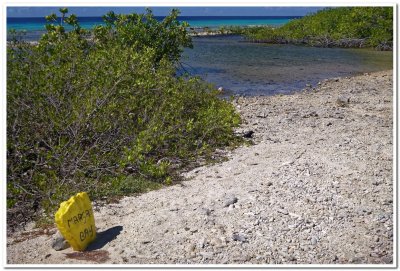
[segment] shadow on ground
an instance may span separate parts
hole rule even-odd
[[[98,232],[96,238],[94,242],[90,244],[86,250],[89,251],[97,250],[103,248],[106,244],[114,239],[119,235],[123,228],[122,226],[117,226],[113,227],[101,232]]]

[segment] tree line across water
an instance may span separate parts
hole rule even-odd
[[[244,35],[248,41],[255,42],[285,44],[299,44],[323,47],[340,47],[363,48],[367,47],[374,48],[378,50],[392,50],[393,46],[393,7],[341,7],[337,8],[328,8],[298,19],[294,19],[279,27],[262,26],[241,28],[239,27],[226,28],[221,31],[226,32]]]
[[[244,35],[248,41],[254,42],[271,43],[288,43],[327,47],[360,47],[358,48],[371,47],[380,50],[392,50],[393,44],[393,7],[340,7],[336,8],[326,8],[298,19],[294,19],[280,27],[264,26],[247,27],[235,26],[224,26],[214,31],[208,27],[198,28],[189,27],[186,23],[187,29],[192,36],[236,34]]]

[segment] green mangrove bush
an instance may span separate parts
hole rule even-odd
[[[51,215],[60,202],[79,191],[88,191],[92,198],[141,192],[175,182],[178,177],[178,171],[202,157],[209,157],[215,149],[233,145],[239,140],[233,135],[233,129],[241,120],[230,103],[219,98],[215,87],[196,78],[175,76],[176,66],[183,48],[193,46],[185,28],[177,19],[178,11],[174,10],[163,21],[158,22],[149,10],[146,14],[117,15],[111,12],[104,17],[106,25],[97,27],[90,32],[82,29],[75,15],[66,16],[68,10],[62,9],[62,21],[54,15],[48,16],[47,32],[35,46],[16,39],[7,46],[7,189],[8,219],[9,225],[23,218],[29,218],[33,211],[42,210]]]
[[[249,40],[253,41],[275,43],[283,43],[306,44],[314,46],[333,47],[333,46],[344,47],[372,47],[381,50],[391,50],[393,46],[393,7],[341,7],[339,8],[328,8],[306,16],[299,19],[295,19],[280,27],[275,28],[271,27],[255,27],[243,29],[244,34]]]

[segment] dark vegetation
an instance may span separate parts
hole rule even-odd
[[[87,191],[92,199],[143,192],[179,181],[179,171],[201,159],[211,158],[215,149],[236,145],[240,140],[233,134],[233,129],[241,120],[230,103],[218,98],[218,91],[212,86],[198,79],[187,76],[176,77],[175,72],[183,48],[193,46],[186,30],[187,25],[177,22],[178,11],[174,10],[161,22],[157,21],[150,10],[145,14],[117,15],[111,12],[104,16],[105,24],[90,31],[82,30],[75,15],[67,16],[68,9],[60,9],[62,16],[61,22],[55,14],[46,17],[49,22],[46,27],[47,31],[36,45],[25,43],[16,36],[7,48],[7,221],[10,228],[24,221],[30,220],[37,211],[44,210],[40,217],[53,218],[53,213],[60,203],[77,192]]]
[[[371,47],[380,50],[392,50],[393,46],[393,7],[341,7],[339,8],[328,8],[299,19],[295,19],[284,25],[276,28],[270,27],[254,27],[238,29],[233,29],[235,33],[242,34],[250,41],[257,42],[284,44],[288,43],[293,44],[300,44],[323,47],[349,47],[358,48]]]

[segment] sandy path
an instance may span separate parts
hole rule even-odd
[[[313,91],[287,96],[240,98],[234,102],[245,120],[242,130],[253,130],[255,145],[239,148],[228,154],[228,161],[215,165],[198,168],[186,174],[190,180],[178,185],[155,191],[136,197],[126,197],[116,204],[95,207],[96,225],[100,232],[108,230],[92,247],[93,251],[69,258],[72,248],[56,252],[51,246],[53,230],[21,242],[15,241],[25,233],[19,233],[7,239],[7,259],[9,264],[34,263],[96,263],[119,264],[168,263],[195,264],[210,263],[218,264],[227,263],[237,264],[246,263],[264,264],[297,263],[392,263],[393,249],[393,104],[392,70],[348,78],[334,79],[323,82]]]

